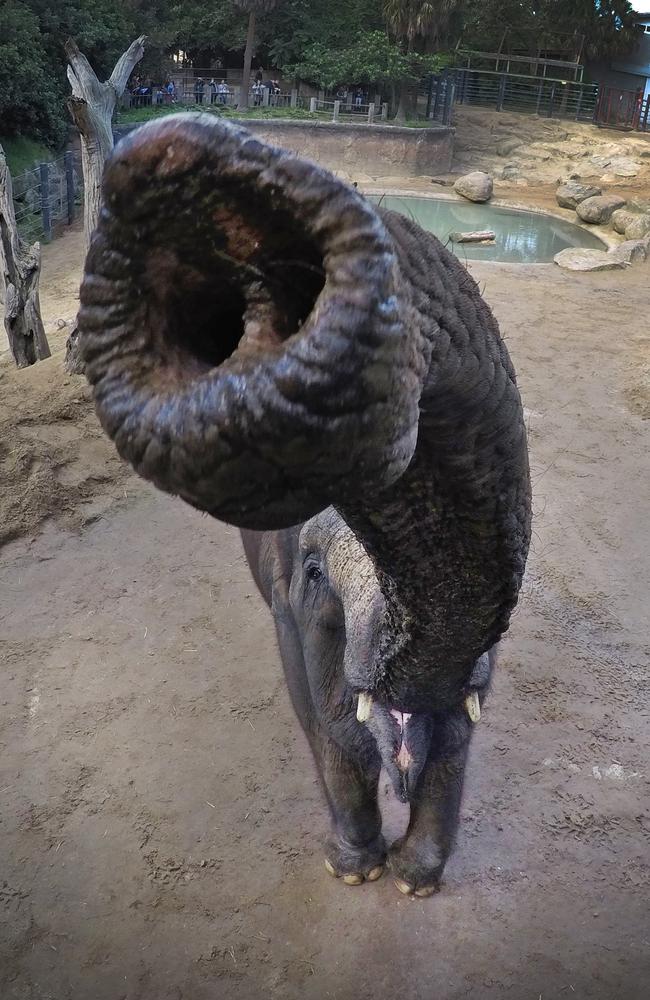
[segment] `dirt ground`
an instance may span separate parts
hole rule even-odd
[[[305,741],[291,713],[268,616],[244,566],[237,533],[156,492],[124,470],[98,429],[83,380],[62,375],[63,331],[53,333],[56,320],[74,315],[81,256],[81,237],[73,232],[45,250],[43,305],[55,356],[22,373],[0,360],[1,604],[0,741],[0,997],[4,1000],[323,1000],[507,998],[514,1000],[640,1000],[648,996],[650,851],[648,665],[650,373],[650,264],[621,272],[569,275],[552,266],[471,265],[514,355],[528,417],[535,492],[534,540],[524,592],[473,747],[458,845],[439,896],[424,900],[403,898],[386,876],[376,883],[348,888],[325,874],[321,845],[327,818]],[[406,819],[382,783],[387,829],[396,836]]]

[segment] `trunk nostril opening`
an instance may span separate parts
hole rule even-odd
[[[177,239],[149,248],[139,281],[142,313],[152,347],[162,367],[182,380],[189,379],[220,365],[238,350],[243,355],[259,354],[278,346],[298,331],[311,312],[326,280],[321,252],[293,224],[291,233],[277,221],[264,232],[251,233],[244,218],[235,218],[223,211],[211,214],[212,229],[202,224],[189,240],[187,233],[176,231]]]
[[[210,263],[207,259],[199,264],[182,260],[178,251],[160,249],[149,254],[143,284],[145,319],[154,349],[163,367],[175,369],[178,375],[184,373],[190,377],[220,365],[235,351],[244,333],[245,294],[235,281],[229,280],[218,270],[211,272]]]

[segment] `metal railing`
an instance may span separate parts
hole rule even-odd
[[[72,224],[77,216],[79,208],[83,201],[83,181],[73,153],[70,149],[57,159],[43,163],[12,178],[14,207],[17,225],[21,236],[28,241],[40,240],[49,241],[59,226]]]
[[[364,123],[371,124],[386,122],[388,117],[388,107],[386,103],[378,104],[374,102],[364,103],[348,103],[341,100],[321,100],[312,97],[308,99],[308,109],[312,114],[316,114],[335,123],[340,122]]]
[[[456,69],[452,71],[455,88],[455,99],[457,103],[490,107],[498,111],[517,111],[549,117],[588,121],[593,120],[597,102],[598,85],[536,77],[488,70]]]

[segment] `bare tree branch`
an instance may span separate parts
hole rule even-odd
[[[140,60],[143,56],[146,39],[146,35],[141,35],[131,43],[128,50],[121,56],[115,66],[108,82],[113,86],[118,98],[122,95],[134,67]]]

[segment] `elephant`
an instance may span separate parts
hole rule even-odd
[[[201,114],[180,114],[145,125],[120,141],[106,167],[100,218],[87,257],[80,297],[80,344],[99,419],[123,458],[156,486],[241,529],[245,554],[257,585],[272,613],[292,704],[309,741],[331,815],[331,834],[325,846],[326,869],[348,885],[376,880],[388,864],[400,892],[427,897],[437,890],[456,837],[468,747],[495,667],[497,647],[518,600],[530,540],[531,498],[526,432],[515,372],[495,319],[467,270],[436,238],[402,215],[380,209],[352,187],[315,164],[257,139],[239,125]],[[377,796],[381,767],[411,814],[405,835],[387,850]]]

